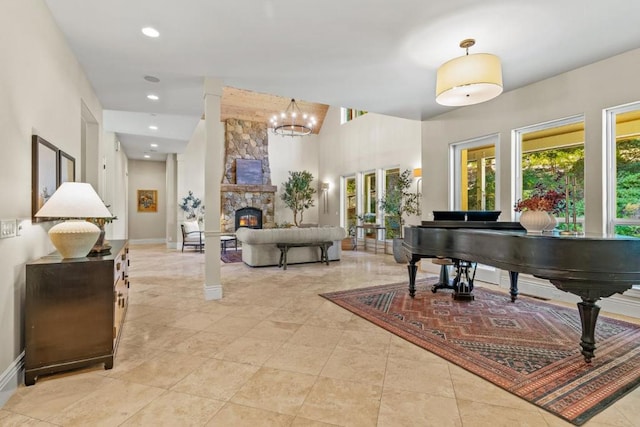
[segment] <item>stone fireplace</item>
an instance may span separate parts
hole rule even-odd
[[[275,223],[274,215],[276,191],[278,187],[271,185],[271,180],[268,153],[268,139],[266,123],[262,123],[233,119],[227,119],[225,129],[225,168],[221,185],[221,207],[222,211],[221,226],[221,232],[233,233],[238,226],[236,211],[246,208],[252,208],[260,212],[261,216],[260,220],[263,227],[273,227]],[[250,165],[248,173],[240,175],[240,183],[238,183],[238,163],[242,166],[246,164]]]

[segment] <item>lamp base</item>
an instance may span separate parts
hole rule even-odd
[[[100,234],[100,229],[94,224],[84,220],[68,220],[52,227],[49,231],[50,238],[53,244],[63,258],[85,258],[96,242]]]

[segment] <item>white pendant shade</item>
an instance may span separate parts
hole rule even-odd
[[[449,61],[442,65],[437,71],[436,94],[436,103],[447,106],[467,106],[487,101],[496,97],[502,93],[502,75],[500,59],[492,54],[481,53],[462,56]]]

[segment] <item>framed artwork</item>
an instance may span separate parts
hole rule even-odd
[[[137,212],[157,212],[157,190],[137,190]]]
[[[236,184],[262,184],[262,160],[236,159]]]
[[[75,182],[75,159],[60,149],[58,152],[58,180],[57,185],[59,186],[65,182]]]
[[[57,189],[58,183],[58,151],[57,147],[37,135],[32,135],[32,222],[39,222],[46,221],[46,219],[39,218],[35,218],[35,215]]]

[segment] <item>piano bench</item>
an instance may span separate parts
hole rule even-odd
[[[432,286],[432,292],[436,293],[438,289],[454,289],[449,278],[448,267],[456,264],[448,258],[434,258],[431,263],[442,266],[441,267],[438,282]]]

